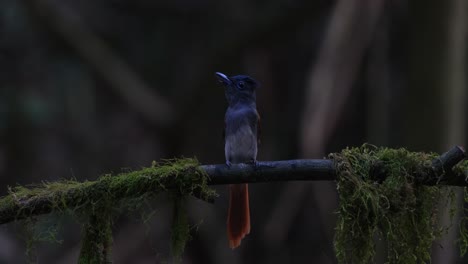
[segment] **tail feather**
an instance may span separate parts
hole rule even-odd
[[[229,185],[230,191],[230,197],[228,215],[227,226],[227,230],[229,242],[229,246],[233,249],[239,246],[242,240],[246,235],[250,233],[250,214],[249,207],[248,184],[239,184],[237,185]]]

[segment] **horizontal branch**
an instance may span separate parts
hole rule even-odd
[[[201,169],[205,170],[209,176],[209,185],[248,183],[283,181],[330,181],[335,180],[335,172],[332,160],[324,159],[306,159],[302,160],[267,161],[262,162],[258,162],[254,165],[246,164],[232,164],[229,168],[226,164],[208,165],[201,165]]]
[[[185,195],[189,194],[209,202],[214,200],[213,192],[206,188],[206,184],[211,185],[282,181],[332,181],[337,179],[334,161],[330,159],[270,161],[258,162],[254,164],[233,164],[229,166],[224,164],[210,165],[199,165],[194,159],[183,159],[165,164],[156,164],[151,167],[127,173],[123,173],[113,176],[107,175],[95,181],[78,182],[72,181],[68,182],[46,183],[37,187],[29,188],[22,187],[12,190],[9,195],[0,198],[0,224],[56,211],[81,209],[97,204],[108,199],[113,204],[122,199],[139,197],[166,191],[177,190]],[[432,161],[428,169],[422,170],[425,175],[413,175],[416,183],[428,185],[441,185],[468,186],[467,178],[468,172],[464,171],[453,172],[452,168],[465,158],[465,150],[460,147],[455,147]],[[382,162],[376,162],[370,170],[372,178],[379,182],[388,177]],[[207,183],[204,176],[205,172],[208,177]]]
[[[208,165],[202,165],[201,168],[206,171],[210,178],[208,184],[211,185],[230,184],[287,181],[334,181],[337,177],[333,161],[329,159],[306,159],[302,160],[295,160],[273,161],[257,162],[255,165],[251,164],[232,164],[229,168],[226,164]],[[462,147],[456,146],[432,161],[432,169],[429,174],[423,175],[415,175],[416,180],[421,184],[431,185],[438,184],[458,186],[468,186],[466,178],[468,175],[457,175],[453,173],[452,168],[454,166],[465,158],[465,151]],[[376,163],[371,170],[379,175],[372,175],[377,179],[384,180],[387,176],[385,171],[380,170],[381,163]]]

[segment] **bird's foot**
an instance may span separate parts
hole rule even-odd
[[[227,168],[228,166],[230,168],[232,164],[230,161],[226,161]]]
[[[255,159],[253,159],[248,163],[254,166],[254,168],[257,168],[259,165],[258,161]]]

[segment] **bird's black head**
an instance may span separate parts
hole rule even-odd
[[[226,98],[230,106],[233,106],[237,104],[255,104],[256,96],[256,89],[258,86],[258,82],[252,78],[248,76],[244,75],[240,75],[234,76],[229,77],[222,73],[216,71],[216,75],[218,79],[223,85],[225,88],[225,92]]]

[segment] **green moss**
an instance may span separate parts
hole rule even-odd
[[[455,174],[460,175],[464,175],[466,180],[468,177],[468,160],[465,160],[454,166],[453,170]]]
[[[386,240],[388,263],[411,263],[430,262],[430,247],[435,238],[439,237],[446,229],[438,226],[435,217],[438,201],[442,198],[454,200],[454,192],[448,187],[419,185],[415,175],[430,175],[432,161],[436,154],[415,153],[402,149],[387,149],[365,145],[359,148],[350,148],[329,156],[334,159],[337,176],[337,188],[339,193],[340,203],[334,244],[338,260],[342,263],[372,263],[375,255],[375,239],[382,239]],[[149,199],[162,192],[169,192],[174,198],[174,211],[172,231],[172,248],[174,259],[178,261],[190,236],[190,229],[184,207],[187,195],[192,195],[204,200],[211,200],[216,194],[207,185],[207,175],[200,169],[197,161],[193,159],[181,159],[154,163],[150,167],[113,176],[109,174],[101,176],[98,180],[80,183],[76,181],[44,182],[35,186],[11,188],[9,195],[0,199],[0,218],[15,213],[14,218],[22,219],[38,213],[47,213],[51,211],[71,213],[82,221],[84,233],[79,263],[102,263],[108,261],[112,240],[112,217],[121,210],[137,210],[148,203]],[[467,217],[461,226],[461,254],[467,253],[468,245]],[[453,168],[457,175],[468,175],[468,162],[466,161]],[[468,192],[465,188],[465,199],[468,203]],[[451,209],[450,216],[454,215],[455,211]]]
[[[338,176],[337,185],[340,203],[338,213],[338,219],[334,243],[337,257],[340,263],[374,263],[375,249],[375,239],[382,239],[386,240],[388,263],[413,263],[430,262],[430,248],[435,238],[440,236],[444,229],[437,226],[435,214],[439,200],[444,193],[448,199],[450,192],[444,192],[440,186],[426,186],[418,185],[414,175],[427,175],[431,167],[431,161],[437,155],[411,152],[404,149],[389,149],[365,145],[358,148],[348,148],[339,153],[329,155],[334,159]],[[383,173],[386,177],[382,178]]]
[[[173,250],[176,255],[181,254],[189,237],[188,224],[182,205],[185,196],[192,195],[204,200],[210,201],[216,194],[212,189],[208,188],[207,181],[208,177],[204,171],[200,169],[198,161],[194,159],[174,159],[159,163],[153,162],[152,166],[141,170],[123,173],[114,176],[109,174],[101,176],[95,181],[87,181],[82,183],[74,181],[44,182],[38,185],[25,187],[20,186],[10,189],[9,195],[0,199],[0,211],[5,215],[17,213],[13,218],[18,219],[28,218],[32,214],[52,212],[70,212],[83,222],[84,237],[80,259],[80,263],[101,263],[105,256],[110,251],[112,217],[115,213],[123,209],[139,209],[135,204],[147,204],[149,199],[162,192],[167,192],[175,195],[175,217],[173,229]]]
[[[468,208],[464,207],[463,209],[464,213],[460,223],[460,237],[459,241],[460,247],[460,254],[463,256],[467,253],[468,249]],[[466,161],[462,162],[455,166],[454,170],[455,172],[465,176],[465,181],[468,177],[468,160],[464,160]],[[468,204],[468,187],[464,187],[464,202]]]
[[[41,241],[36,237],[38,237],[36,231],[34,223],[36,221],[33,219],[28,219],[25,221],[23,221],[22,230],[21,234],[22,233],[21,237],[24,241],[26,246],[26,252],[25,252],[27,263],[36,263],[38,262],[37,257],[37,251],[36,246],[38,241]]]
[[[181,195],[176,195],[176,198],[174,200],[173,219],[171,238],[171,243],[172,253],[174,257],[174,262],[181,262],[181,257],[184,251],[186,244],[190,238],[190,228],[185,208],[184,209],[185,203],[185,198],[180,196]]]
[[[112,218],[109,212],[109,207],[102,207],[102,211],[97,214],[89,215],[87,222],[83,224],[83,232],[82,245],[78,263],[83,264],[93,264],[110,263],[111,257],[112,231]]]
[[[56,211],[69,210],[79,210],[84,207],[90,208],[104,200],[116,200],[146,197],[170,190],[175,190],[182,195],[193,195],[204,200],[210,200],[217,194],[207,186],[207,176],[205,172],[198,168],[199,162],[193,159],[177,159],[158,163],[153,163],[151,167],[141,169],[141,170],[118,174],[114,176],[109,174],[103,175],[96,181],[79,182],[67,180],[56,182],[44,182],[40,184],[26,187],[21,186],[10,188],[9,195],[0,199],[0,209],[13,208],[19,212],[16,217],[21,218],[30,215],[31,211],[43,210],[35,205]]]

